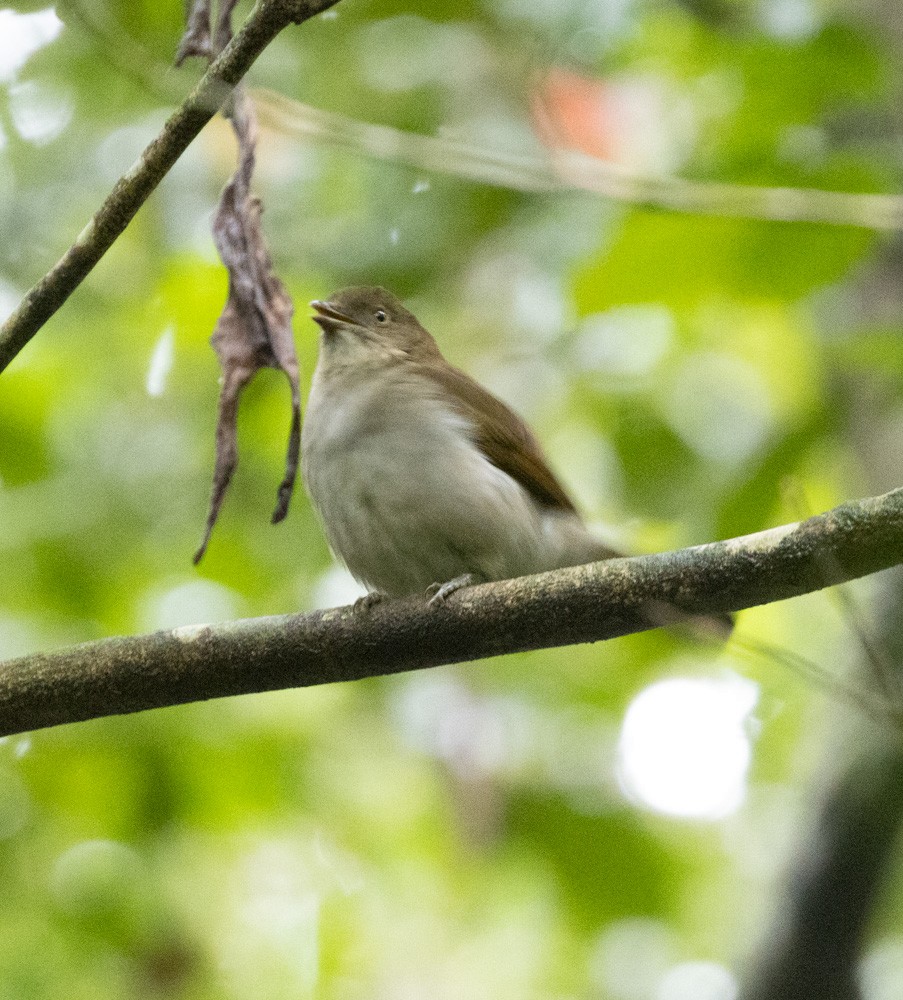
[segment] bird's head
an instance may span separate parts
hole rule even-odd
[[[438,351],[433,338],[391,292],[379,287],[354,286],[335,292],[325,301],[315,300],[310,303],[315,312],[313,319],[322,329],[322,349],[335,363],[350,364],[426,357]]]

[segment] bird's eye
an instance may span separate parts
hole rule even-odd
[[[384,310],[380,309],[375,312],[375,316],[376,320],[380,323],[385,323],[388,317]]]

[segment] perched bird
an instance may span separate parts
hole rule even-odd
[[[617,553],[592,534],[552,472],[534,434],[510,408],[443,357],[433,337],[393,294],[381,288],[352,286],[311,304],[323,333],[302,433],[302,461],[306,485],[332,548],[356,578],[375,594],[396,597],[430,590],[435,604],[463,586],[616,557]]]

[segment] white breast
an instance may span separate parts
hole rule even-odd
[[[444,582],[468,572],[482,579],[501,579],[547,568],[548,531],[534,502],[519,484],[487,460],[473,442],[470,425],[437,400],[431,382],[398,366],[378,373],[340,372],[326,376],[318,370],[310,395],[302,439],[305,482],[323,523],[330,545],[357,578],[371,588],[395,596],[419,592],[435,582]]]

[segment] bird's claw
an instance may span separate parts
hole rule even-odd
[[[429,595],[428,606],[433,607],[444,605],[449,597],[459,590],[474,585],[477,581],[473,574],[468,573],[457,577],[444,583],[432,583],[425,592]]]
[[[387,599],[387,595],[378,591],[372,591],[356,599],[353,606],[354,612],[366,612],[378,604]]]

